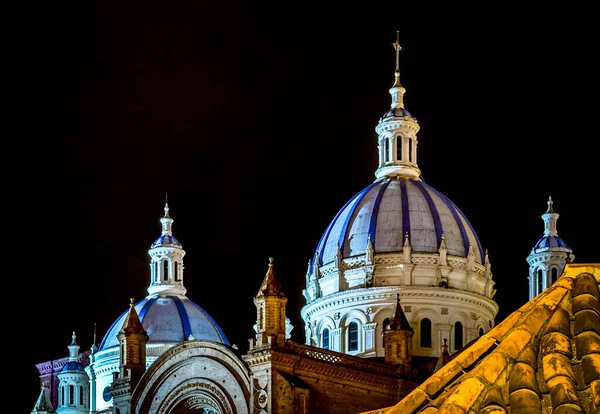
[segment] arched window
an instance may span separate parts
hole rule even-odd
[[[385,347],[385,330],[387,325],[388,325],[390,318],[385,318],[382,324],[382,345],[384,349]]]
[[[553,284],[558,278],[558,270],[555,266],[555,268],[552,268],[551,273],[551,284]]]
[[[175,281],[179,281],[178,272],[178,262],[174,262],[173,267],[174,265],[174,279]]]
[[[79,390],[79,394],[78,403],[79,405],[83,405],[84,399],[84,389],[82,385],[80,385]]]
[[[408,152],[409,157],[409,161],[412,162],[413,162],[413,141],[410,137],[408,141],[409,147],[409,154]]]
[[[400,135],[399,134],[396,138],[396,159],[397,161],[401,161],[402,159],[402,136]]]
[[[383,145],[384,157],[384,163],[387,163],[389,160],[389,143],[388,139],[384,139]]]
[[[538,269],[537,273],[538,285],[538,290],[537,294],[540,294],[543,290],[543,273],[542,269]]]
[[[431,329],[432,325],[430,320],[427,318],[423,318],[420,322],[420,348],[432,348],[432,334]]]
[[[348,350],[351,351],[357,351],[358,349],[358,324],[355,322],[351,322],[348,327]]]
[[[322,333],[322,348],[329,350],[330,348],[329,328],[325,328]]]
[[[65,404],[65,388],[63,385],[61,388],[61,406],[64,406]]]
[[[483,328],[479,328],[479,337],[483,336],[484,333]]]
[[[69,385],[69,405],[74,405],[74,387],[73,385]]]
[[[463,346],[463,327],[461,322],[456,322],[454,326],[454,350],[460,350]]]
[[[163,280],[166,281],[168,280],[168,270],[169,264],[167,260],[164,260],[163,263]]]

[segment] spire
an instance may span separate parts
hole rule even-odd
[[[267,272],[265,276],[262,284],[258,292],[257,296],[284,296],[282,286],[276,278],[274,267],[274,258],[270,256],[269,261],[269,266]]]
[[[445,241],[445,237],[442,233],[441,238],[440,245],[438,250],[439,256],[439,264],[442,266],[447,266],[447,246]]]
[[[403,98],[406,90],[401,84],[400,79],[399,53],[404,50],[399,41],[399,32],[397,31],[396,41],[392,45],[395,51],[395,59],[396,63],[394,84],[389,90],[391,97],[391,106],[381,118],[375,129],[378,135],[378,151],[379,157],[378,168],[375,173],[377,179],[388,176],[401,176],[420,180],[420,171],[417,164],[417,134],[420,128],[416,120],[405,107]]]
[[[74,361],[79,362],[79,351],[80,347],[76,342],[76,336],[75,331],[73,331],[72,336],[72,343],[68,346],[70,354],[69,357],[69,361]]]
[[[287,299],[285,296],[280,283],[276,278],[273,261],[275,260],[271,257],[269,259],[269,267],[259,290],[254,299],[254,303],[257,309],[256,342],[252,341],[250,348],[275,345],[283,345],[286,340],[286,308]]]
[[[551,196],[549,196],[549,199],[547,203],[548,204],[548,208],[546,212],[547,213],[555,213],[553,209],[553,202]]]
[[[55,413],[55,411],[50,400],[48,393],[48,389],[45,383],[43,381],[41,384],[41,391],[31,413],[34,414],[38,413],[53,414]]]
[[[438,361],[435,367],[434,372],[438,371],[440,369],[450,361],[450,355],[448,350],[447,339],[448,338],[443,338],[442,352],[441,353],[438,359]]]
[[[403,51],[405,49],[400,45],[399,40],[399,31],[397,31],[397,36],[396,41],[392,44],[396,52],[396,61],[395,78],[394,87],[402,87],[400,80],[399,58],[399,52]]]
[[[133,333],[144,333],[144,328],[135,309],[134,298],[130,298],[130,308],[122,326],[121,330],[126,334]]]
[[[544,221],[545,225],[544,236],[557,236],[557,228],[556,224],[559,217],[559,214],[554,211],[553,206],[553,201],[550,195],[547,203],[548,207],[546,212],[541,216]]]
[[[404,313],[400,304],[400,295],[396,292],[396,303],[389,321],[387,325],[383,328],[386,330],[403,330],[407,331],[414,332],[407,319]]]
[[[169,207],[167,202],[165,202],[164,212],[164,216],[160,220],[160,221],[162,225],[162,235],[172,235],[172,224],[174,220],[169,216]]]
[[[397,36],[396,41],[391,45],[394,47],[396,54],[395,80],[393,85],[389,92],[392,98],[391,108],[404,108],[403,96],[406,90],[400,83],[399,53],[405,49],[400,45],[399,40],[399,31],[397,31]]]

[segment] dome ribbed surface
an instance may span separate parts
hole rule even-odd
[[[159,246],[170,247],[177,247],[181,248],[182,246],[181,244],[174,236],[170,235],[161,235],[152,243],[151,248],[154,248]]]
[[[422,181],[403,177],[388,177],[381,180],[376,181],[350,199],[330,223],[318,244],[315,257],[318,253],[319,266],[334,261],[339,244],[343,259],[365,254],[370,235],[375,253],[388,253],[401,252],[404,242],[404,235],[408,232],[412,253],[437,253],[443,234],[449,255],[467,257],[470,243],[472,245],[476,262],[483,264],[483,258],[481,244],[469,221],[453,202],[441,193]]]
[[[172,296],[146,298],[135,305],[135,309],[143,326],[149,337],[148,344],[157,343],[182,343],[191,336],[198,340],[209,340],[229,345],[228,341],[221,329],[209,314],[196,304],[185,297]],[[105,349],[120,345],[117,336],[122,327],[128,312],[127,310],[115,321],[100,344],[99,350]]]
[[[392,117],[407,117],[416,120],[408,110],[404,108],[394,107],[395,108],[390,108],[381,118],[381,120]]]
[[[76,371],[83,372],[86,370],[85,369],[82,363],[75,361],[69,361],[62,367],[61,372],[70,371]]]
[[[555,235],[556,236],[545,236],[538,240],[538,241],[532,250],[533,251],[544,248],[555,247],[570,249],[570,247],[560,237]]]

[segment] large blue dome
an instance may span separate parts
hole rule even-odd
[[[190,338],[202,340],[209,340],[230,345],[222,330],[207,312],[186,297],[172,295],[174,296],[155,296],[146,298],[135,305],[135,309],[143,326],[149,337],[148,344],[157,343],[181,343]],[[126,311],[114,322],[101,342],[99,350],[105,349],[120,345],[117,336],[129,311]]]
[[[317,246],[315,257],[319,257],[319,266],[334,261],[339,246],[343,258],[364,255],[370,235],[375,253],[390,253],[402,251],[405,236],[408,232],[412,253],[437,253],[443,235],[449,255],[467,257],[471,244],[475,255],[475,262],[483,264],[484,258],[480,242],[470,223],[457,206],[444,195],[420,180],[397,176],[384,178],[376,181],[352,197],[337,214],[326,230]]]

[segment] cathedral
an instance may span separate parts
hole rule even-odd
[[[466,216],[450,199],[422,179],[417,160],[419,122],[404,106],[405,89],[400,82],[399,60],[400,42],[395,40],[396,64],[394,81],[390,89],[391,103],[376,125],[378,160],[374,181],[349,199],[326,227],[308,264],[303,292],[305,304],[300,311],[304,323],[305,343],[291,341],[286,295],[276,273],[276,260],[269,259],[262,284],[247,295],[256,305],[255,337],[250,339],[247,352],[234,347],[213,318],[190,298],[184,284],[184,248],[174,234],[170,206],[165,204],[158,238],[150,245],[147,296],[138,302],[133,299],[100,340],[82,352],[74,331],[65,356],[37,364],[42,388],[31,414],[100,414],[349,413],[426,412],[453,404],[467,410],[498,406],[508,412],[511,406],[536,403],[531,396],[519,398],[521,389],[544,395],[536,401],[541,409],[557,402],[582,408],[579,412],[598,412],[600,405],[600,311],[598,289],[600,277],[598,266],[574,267],[572,249],[557,235],[557,218],[551,198],[542,217],[545,231],[526,259],[529,264],[530,303],[495,327],[498,310],[489,256]],[[541,345],[547,356],[565,355],[566,341],[570,334],[569,320],[581,321],[575,339],[579,352],[565,364],[576,364],[575,386],[568,388],[549,374],[553,361],[537,361],[541,332],[549,339]],[[523,377],[523,387],[508,392],[508,377]],[[536,372],[550,376],[543,383],[534,381]],[[484,379],[475,384],[471,372],[478,372]],[[562,379],[571,372],[567,367],[556,374]]]

